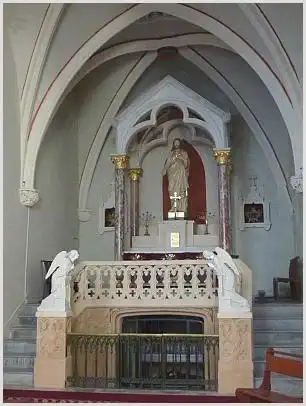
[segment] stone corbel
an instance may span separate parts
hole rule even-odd
[[[20,188],[19,191],[19,196],[21,204],[27,207],[33,207],[39,200],[39,191],[35,189],[24,188]]]
[[[88,209],[78,209],[78,218],[80,222],[87,222],[91,219],[92,211]]]
[[[303,168],[301,167],[298,174],[290,178],[290,182],[293,189],[298,193],[303,193]]]

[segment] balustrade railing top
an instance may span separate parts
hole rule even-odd
[[[115,307],[150,307],[154,306],[163,307],[181,306],[186,307],[217,307],[217,276],[208,266],[206,260],[163,260],[161,261],[114,261],[84,262],[79,264],[72,277],[72,293],[71,302],[73,311],[77,313],[88,306]]]

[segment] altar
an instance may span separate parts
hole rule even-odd
[[[153,235],[132,236],[132,245],[130,251],[131,252],[172,253],[201,252],[205,249],[210,250],[218,246],[218,236],[214,234],[208,234],[208,230],[205,225],[196,225],[194,221],[177,219],[175,220],[165,220],[157,223],[157,233]]]

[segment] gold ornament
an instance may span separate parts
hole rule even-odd
[[[112,161],[115,166],[115,169],[125,169],[128,167],[129,161],[129,156],[127,155],[112,155],[111,158]]]
[[[143,172],[142,168],[131,168],[133,169],[129,169],[129,178],[133,181],[137,181],[139,180],[143,173]]]
[[[214,157],[219,165],[231,165],[230,155],[231,149],[229,148],[225,148],[227,149],[213,149],[214,155]]]

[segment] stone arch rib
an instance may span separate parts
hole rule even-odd
[[[79,209],[83,209],[86,208],[88,195],[91,182],[101,149],[102,149],[107,135],[113,123],[113,119],[116,115],[125,99],[134,85],[148,67],[153,63],[157,56],[157,52],[149,52],[144,55],[137,63],[121,85],[119,90],[109,106],[105,115],[101,123],[93,143],[92,143],[81,178],[79,196]]]
[[[84,43],[69,61],[61,70],[48,89],[32,121],[32,125],[29,134],[29,138],[25,154],[25,163],[22,178],[23,187],[34,188],[35,167],[40,146],[49,124],[56,111],[65,90],[73,78],[89,57],[93,55],[108,40],[129,25],[153,11],[161,11],[187,21],[213,33],[236,51],[255,71],[259,75],[274,99],[285,121],[291,140],[294,157],[295,167],[300,167],[302,162],[301,139],[301,123],[292,107],[288,98],[279,80],[262,58],[246,41],[226,25],[205,13],[183,4],[151,4],[141,3],[132,7],[102,28],[88,40]]]
[[[186,48],[179,51],[182,56],[200,69],[206,74],[217,84],[237,108],[241,115],[252,131],[268,161],[275,180],[278,186],[283,188],[287,201],[290,206],[292,205],[291,197],[289,191],[286,177],[282,169],[275,153],[266,135],[255,116],[240,94],[237,91],[230,83],[230,82],[223,77],[214,66],[203,57],[190,48]]]

